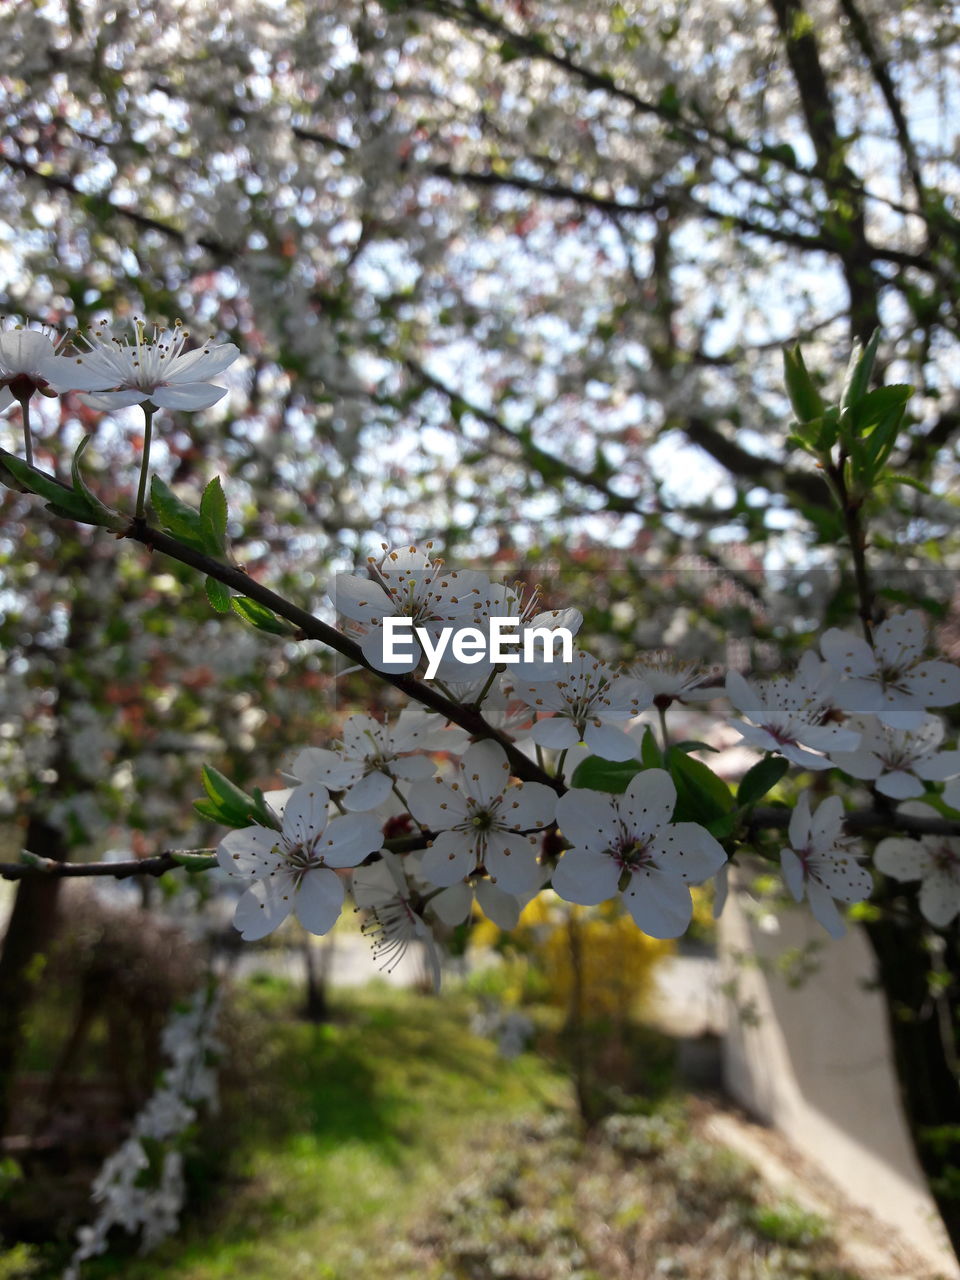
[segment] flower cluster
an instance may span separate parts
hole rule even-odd
[[[163,1033],[162,1046],[169,1063],[157,1088],[136,1118],[129,1137],[105,1162],[93,1183],[92,1198],[101,1208],[94,1222],[78,1230],[78,1245],[65,1272],[63,1280],[78,1280],[81,1263],[106,1251],[109,1233],[117,1225],[130,1234],[141,1233],[141,1252],[146,1253],[177,1230],[185,1194],[181,1151],[176,1143],[184,1132],[196,1119],[200,1105],[215,1112],[218,1098],[215,1062],[221,1048],[215,1034],[219,1003],[213,987],[202,987],[185,1009],[175,1012]]]

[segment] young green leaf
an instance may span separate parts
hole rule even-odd
[[[217,612],[222,614],[229,613],[231,608],[231,594],[229,589],[215,578],[207,576],[205,582],[206,595],[211,605]]]
[[[100,526],[118,532],[128,527],[130,520],[106,505],[87,487],[80,469],[81,458],[92,437],[88,434],[83,437],[75,452],[72,462],[71,471],[74,489],[85,500],[89,506],[99,517],[97,522]]]
[[[23,460],[11,454],[5,454],[3,460],[8,471],[29,491],[45,499],[49,508],[57,515],[83,523],[98,525],[100,521],[95,510],[84,496],[58,481],[53,477],[30,466]]]
[[[645,730],[641,743],[640,758],[644,768],[663,768],[663,757],[652,728],[648,725]]]
[[[162,528],[193,549],[206,553],[207,547],[200,513],[179,499],[158,475],[151,477],[151,501],[156,517]]]
[[[677,806],[674,821],[692,821],[707,825],[725,817],[734,809],[734,801],[728,787],[707,765],[672,747],[667,753],[667,767],[677,789]]]
[[[252,598],[241,596],[233,596],[230,601],[230,605],[235,612],[248,623],[257,629],[270,634],[288,637],[295,631],[292,625],[279,618],[270,610]]]
[[[739,806],[744,807],[755,804],[766,795],[782,778],[788,770],[789,762],[782,757],[768,755],[751,767],[741,780],[737,792],[737,802]]]
[[[624,792],[634,776],[642,770],[641,761],[633,759],[621,762],[613,762],[597,756],[589,756],[578,765],[571,778],[571,786],[581,788],[587,788],[619,795]]]
[[[204,765],[202,769],[203,784],[216,815],[216,820],[226,825],[234,827],[242,827],[250,825],[254,822],[257,805],[255,800],[212,766]]]
[[[220,477],[214,477],[207,485],[201,499],[200,512],[202,531],[209,555],[222,555],[226,552],[227,504]]]

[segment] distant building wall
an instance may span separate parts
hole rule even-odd
[[[899,1102],[882,995],[869,987],[874,971],[873,957],[860,930],[853,928],[838,942],[831,941],[805,908],[778,915],[778,931],[766,931],[748,916],[733,889],[720,922],[720,947],[725,979],[735,983],[724,1050],[724,1073],[728,1091],[747,1111],[776,1128],[841,1187],[845,1195],[894,1227],[944,1275],[960,1278],[960,1274],[913,1151]],[[811,940],[822,942],[816,972],[799,986],[791,986],[775,963],[788,949],[805,947]],[[754,1026],[749,1010],[759,1018]]]

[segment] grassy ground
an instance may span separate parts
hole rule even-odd
[[[83,1269],[88,1280],[149,1280],[167,1274],[181,1280],[356,1280],[625,1280],[633,1276],[725,1280],[844,1280],[822,1223],[789,1206],[765,1202],[750,1170],[729,1154],[703,1142],[689,1107],[677,1098],[656,1105],[621,1096],[621,1109],[584,1138],[575,1116],[570,1078],[562,1066],[534,1053],[503,1061],[492,1043],[469,1033],[469,1003],[453,996],[439,1000],[372,989],[351,996],[331,1025],[315,1026],[295,1020],[289,993],[271,982],[248,987],[227,1031],[232,1048],[224,1114],[206,1133],[193,1165],[194,1198],[181,1235],[144,1260],[124,1249]],[[0,1261],[0,1280],[57,1275],[52,1255],[19,1253]]]

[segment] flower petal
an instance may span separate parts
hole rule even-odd
[[[883,873],[901,881],[913,881],[923,877],[931,870],[932,862],[930,852],[923,841],[897,837],[889,837],[880,841],[875,850],[873,860],[875,867]]]
[[[924,877],[919,898],[920,909],[925,918],[937,928],[945,928],[960,911],[960,885],[955,876],[944,870],[937,868]]]
[[[232,876],[246,877],[265,876],[278,869],[283,863],[279,833],[267,827],[257,825],[228,832],[218,847],[217,856],[220,867]]]
[[[430,899],[429,907],[441,922],[451,927],[455,927],[470,917],[474,898],[473,892],[467,882],[461,881],[451,886],[447,887]]]
[[[679,937],[688,927],[692,914],[692,902],[688,888],[684,881],[655,867],[644,867],[635,871],[623,896],[626,908],[639,928],[651,937],[663,939]]]
[[[466,820],[467,816],[466,798],[461,790],[454,791],[444,780],[438,776],[411,788],[407,797],[409,810],[417,821],[434,831],[446,830]]]
[[[508,893],[520,895],[533,894],[539,889],[544,879],[543,870],[538,861],[537,846],[531,837],[501,832],[489,832],[484,856],[484,865],[497,886]]]
[[[792,849],[784,848],[781,852],[781,871],[784,880],[795,901],[799,903],[803,900],[805,876],[803,864]]]
[[[199,348],[181,355],[173,360],[166,372],[168,382],[173,383],[181,383],[188,380],[192,383],[204,382],[222,372],[234,362],[239,355],[239,348],[232,342]]]
[[[135,389],[125,389],[114,391],[105,391],[94,394],[84,394],[80,397],[83,403],[90,407],[108,412],[116,411],[125,408],[132,407],[145,403],[149,398],[148,393]]]
[[[422,876],[432,884],[441,887],[448,887],[463,879],[473,871],[476,865],[476,846],[464,832],[442,831],[423,855],[420,868]]]
[[[303,927],[313,934],[322,935],[328,933],[340,916],[345,894],[343,882],[334,872],[325,868],[313,868],[304,875],[296,892],[294,906],[297,917]]]
[[[343,804],[349,811],[367,811],[372,810],[383,804],[391,792],[392,783],[389,776],[379,771],[374,771],[358,780],[344,795]]]
[[[811,878],[807,883],[807,892],[812,914],[833,939],[838,939],[845,934],[846,928],[841,915],[830,893],[816,880]]]
[[[589,720],[584,731],[583,740],[591,751],[604,759],[617,762],[635,758],[638,744],[623,730],[606,724],[598,724]]]
[[[869,675],[876,671],[876,661],[873,651],[868,643],[861,638],[836,628],[831,628],[822,636],[820,646],[823,656],[832,667],[842,675],[854,677]]]
[[[497,818],[516,830],[528,830],[541,829],[547,826],[554,820],[557,804],[557,793],[550,787],[541,783],[529,782],[508,788],[505,794]]]
[[[576,788],[565,793],[558,801],[556,807],[556,820],[564,836],[572,846],[602,854],[610,848],[617,834],[618,818],[617,800],[611,795],[593,790]]]
[[[611,856],[585,849],[574,848],[567,851],[560,859],[553,873],[552,886],[555,893],[566,901],[581,905],[595,905],[614,897],[617,893],[619,878],[619,865]]]
[[[286,803],[283,818],[283,833],[284,839],[295,845],[309,845],[324,832],[327,825],[329,798],[327,790],[319,784],[306,784],[295,788]]]
[[[246,941],[256,941],[270,934],[285,921],[293,908],[294,887],[290,876],[284,875],[273,880],[256,880],[238,901],[234,917],[234,924]]]
[[[370,854],[378,850],[383,842],[382,822],[376,814],[366,813],[350,813],[333,819],[327,827],[323,837],[316,845],[317,852],[321,853],[327,866],[338,868],[354,867]]]
[[[618,804],[619,812],[629,820],[632,833],[640,837],[651,836],[670,823],[676,806],[677,796],[675,784],[666,770],[653,768],[637,773],[630,782]]]
[[[517,897],[487,880],[483,879],[478,882],[476,889],[476,900],[485,916],[502,930],[511,931],[515,928],[519,920],[521,908]]]
[[[151,391],[150,398],[154,404],[162,408],[190,411],[204,409],[219,401],[226,393],[226,389],[204,382],[157,386]]]
[[[960,667],[945,661],[934,660],[920,663],[907,676],[903,682],[908,692],[925,706],[950,706],[960,701]]]
[[[702,825],[692,822],[681,822],[667,825],[658,832],[651,846],[656,865],[661,869],[679,877],[687,883],[700,884],[717,872],[727,859],[726,854],[719,842]]]

